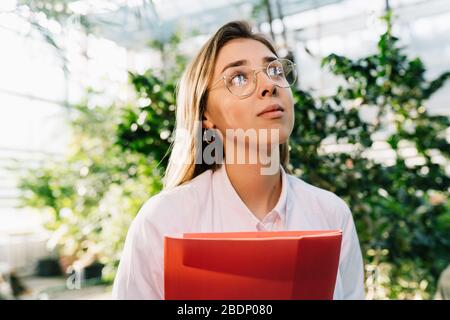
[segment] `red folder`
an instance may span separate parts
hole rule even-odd
[[[339,261],[342,234],[342,230],[321,230],[317,231],[242,232],[216,233],[185,233],[182,238],[172,237],[165,237],[165,260],[164,271],[165,299],[174,300],[247,300],[333,299],[334,290]]]

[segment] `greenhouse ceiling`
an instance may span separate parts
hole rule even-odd
[[[135,48],[146,46],[150,40],[166,41],[174,31],[182,30],[184,34],[209,34],[222,24],[230,20],[251,18],[258,23],[268,21],[268,9],[262,5],[267,1],[257,0],[163,0],[111,0],[107,1],[99,0],[72,1],[70,5],[81,13],[84,13],[94,33],[114,41],[124,47]],[[341,0],[270,0],[272,19],[278,19],[280,10],[283,17],[327,5],[343,1]]]

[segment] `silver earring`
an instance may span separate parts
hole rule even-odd
[[[203,141],[204,141],[209,144],[214,141],[215,137],[214,139],[214,134],[212,135],[211,140],[210,139],[209,141],[207,137],[206,134],[208,130],[213,130],[211,129],[205,129],[204,132],[203,137]]]

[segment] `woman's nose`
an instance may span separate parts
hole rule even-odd
[[[276,94],[276,85],[264,71],[259,71],[256,76],[257,88],[258,96],[262,98],[268,95],[271,96],[275,94]]]

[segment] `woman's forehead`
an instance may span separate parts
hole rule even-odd
[[[219,73],[226,65],[232,63],[236,61],[245,60],[251,64],[260,65],[264,63],[267,59],[267,57],[277,57],[266,45],[259,41],[252,39],[239,38],[241,39],[235,39],[230,41],[223,46],[219,52],[216,62],[215,69],[215,73]]]

